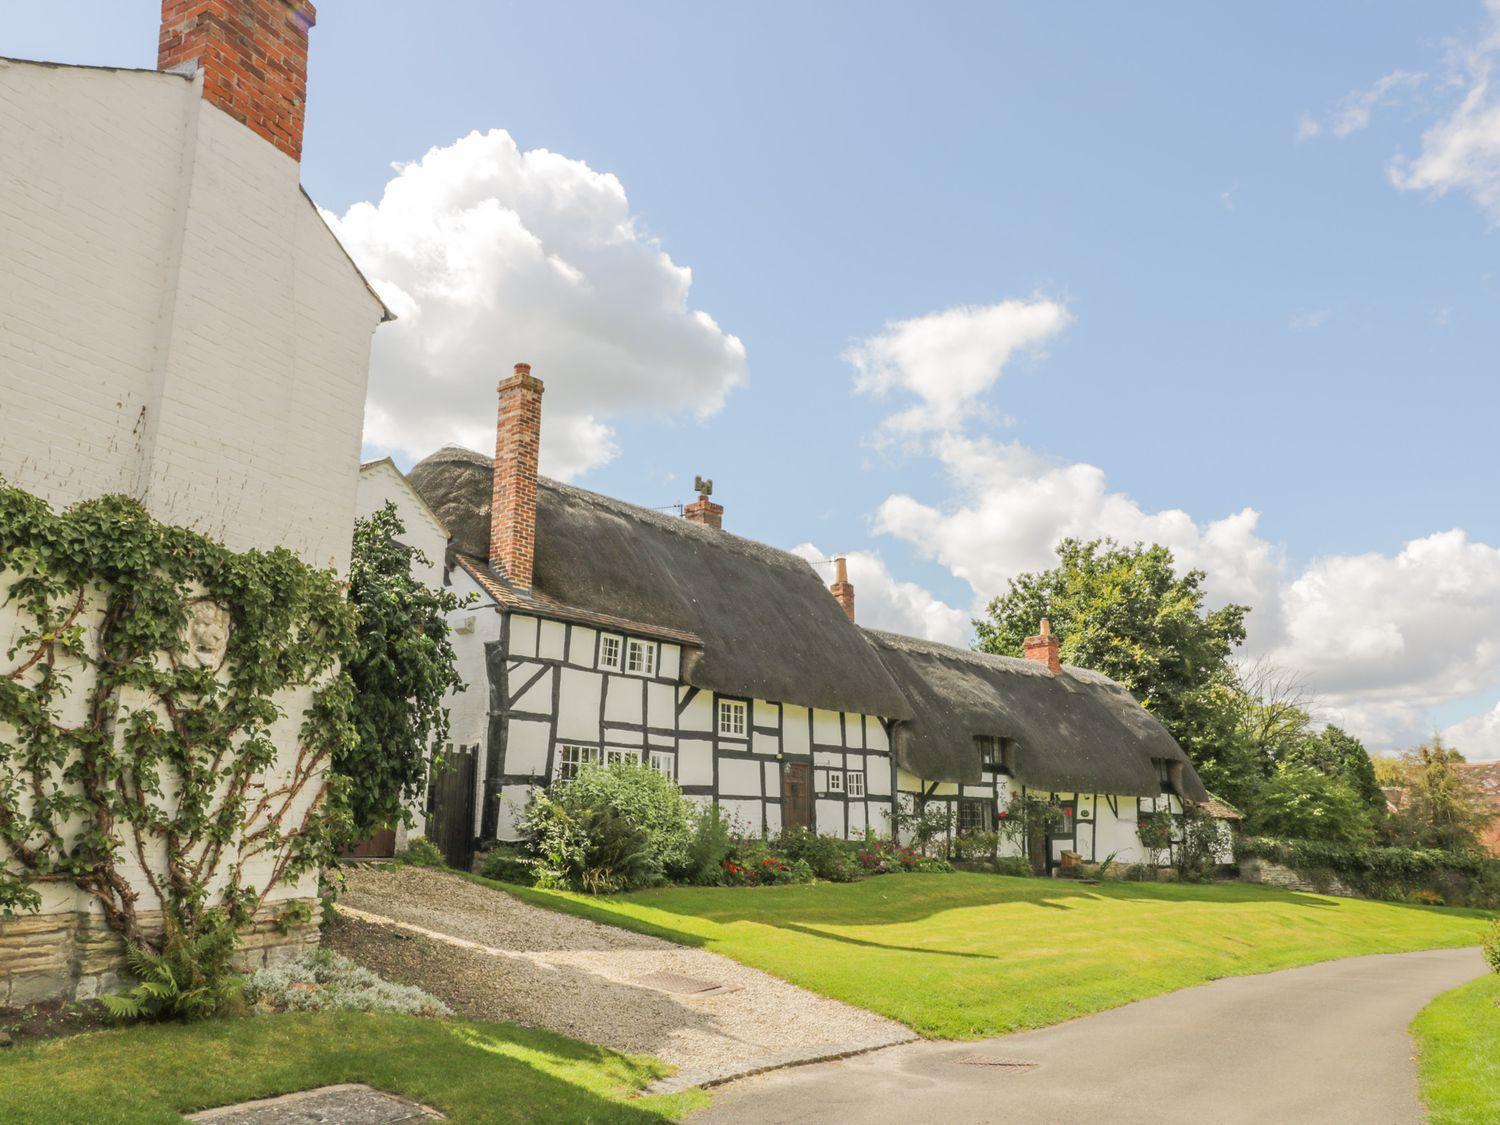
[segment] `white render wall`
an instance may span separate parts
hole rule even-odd
[[[878,718],[703,691],[680,683],[681,647],[651,640],[658,654],[654,676],[602,668],[599,662],[599,637],[627,635],[513,612],[505,626],[502,744],[488,754],[499,776],[483,777],[497,837],[514,840],[517,820],[537,787],[556,779],[561,744],[650,762],[652,753],[689,796],[704,803],[716,801],[740,833],[775,833],[782,828],[782,762],[804,762],[811,768],[813,831],[855,838],[869,828],[889,834],[894,773],[886,731]],[[478,702],[495,689],[483,660],[484,641],[493,639],[501,615],[491,606],[476,614],[474,642],[466,644],[459,661],[471,692],[454,700],[454,742],[464,742],[480,729]],[[746,703],[747,725],[742,736],[720,731],[717,719],[720,698]],[[829,783],[835,771],[845,780],[852,773],[864,779],[865,796],[853,797]]]
[[[299,164],[201,98],[198,81],[169,74],[0,61],[0,311],[0,476],[58,506],[116,491],[137,496],[156,517],[213,535],[235,549],[286,545],[315,565],[347,566],[371,336],[384,312],[299,186]]]
[[[412,575],[434,591],[443,589],[443,571],[448,539],[447,532],[402,474],[388,458],[361,467],[356,494],[355,518],[367,518],[382,509],[387,502],[393,502],[407,531],[398,538],[400,542],[421,552],[428,561],[425,565],[414,563]]]

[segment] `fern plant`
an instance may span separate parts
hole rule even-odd
[[[225,917],[191,938],[175,933],[167,936],[160,954],[138,944],[127,947],[126,966],[139,983],[124,992],[100,997],[110,1015],[121,1021],[195,1020],[217,1015],[233,1005],[240,997],[244,980],[232,973],[230,964],[236,941],[234,928]]]

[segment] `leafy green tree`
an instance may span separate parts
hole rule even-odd
[[[1428,742],[1405,752],[1390,771],[1400,790],[1396,811],[1388,821],[1387,833],[1395,843],[1411,847],[1432,847],[1460,853],[1480,852],[1482,835],[1497,816],[1474,778],[1460,767],[1465,760],[1460,753],[1446,746],[1438,735]]]
[[[1256,834],[1288,839],[1318,840],[1349,845],[1368,844],[1373,838],[1372,815],[1366,800],[1344,776],[1333,776],[1310,764],[1288,759],[1277,765],[1260,789],[1252,806],[1251,827]]]
[[[1171,551],[1159,545],[1122,546],[1108,539],[1085,542],[1070,538],[1057,545],[1058,565],[1045,571],[1021,574],[1011,581],[1009,590],[989,603],[984,618],[974,621],[980,650],[1005,655],[1022,656],[1024,639],[1037,631],[1040,619],[1048,615],[1064,661],[1104,673],[1124,685],[1154,714],[1185,749],[1208,786],[1240,804],[1260,781],[1236,733],[1242,700],[1230,655],[1244,641],[1247,606],[1232,604],[1211,611],[1205,607],[1204,571],[1177,572]]]
[[[1330,724],[1320,732],[1306,736],[1291,752],[1290,758],[1312,766],[1328,776],[1343,780],[1358,794],[1371,816],[1377,820],[1384,815],[1386,804],[1385,796],[1377,779],[1374,762],[1361,742],[1338,726]]]
[[[430,760],[448,736],[448,716],[441,703],[447,691],[464,691],[444,615],[469,603],[451,591],[432,589],[412,575],[412,562],[428,563],[424,555],[398,542],[405,529],[393,502],[355,524],[349,595],[360,614],[354,653],[344,666],[354,686],[353,720],[358,734],[358,745],[334,757],[334,769],[348,779],[348,798],[356,832],[362,835],[382,825],[410,822],[409,803],[425,790]]]

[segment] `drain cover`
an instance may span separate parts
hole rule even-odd
[[[979,1054],[960,1055],[955,1061],[959,1064],[984,1067],[1014,1072],[1022,1072],[1034,1069],[1040,1064],[1033,1062]]]
[[[670,972],[657,972],[634,978],[631,983],[644,987],[684,996],[697,997],[720,994],[739,990],[741,986],[723,984],[708,980]]]

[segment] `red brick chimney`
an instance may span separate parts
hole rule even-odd
[[[159,47],[158,68],[164,70],[203,69],[204,98],[300,162],[305,112],[309,32],[316,20],[314,5],[306,0],[163,0]]]
[[[847,571],[847,561],[845,557],[839,557],[834,560],[835,568],[835,580],[830,589],[834,597],[839,603],[851,621],[855,621],[855,602],[854,588],[848,580]]]
[[[694,481],[699,493],[698,499],[686,505],[683,510],[683,517],[690,521],[722,530],[724,507],[710,500],[713,484],[712,480],[697,477]]]
[[[1048,617],[1042,617],[1040,624],[1040,630],[1038,635],[1026,638],[1024,642],[1024,655],[1026,659],[1044,664],[1051,673],[1058,674],[1061,670],[1059,643],[1056,637],[1052,635]]]
[[[515,586],[529,591],[533,582],[538,469],[543,382],[530,374],[530,364],[516,363],[513,375],[498,383],[499,398],[491,505],[489,562]]]

